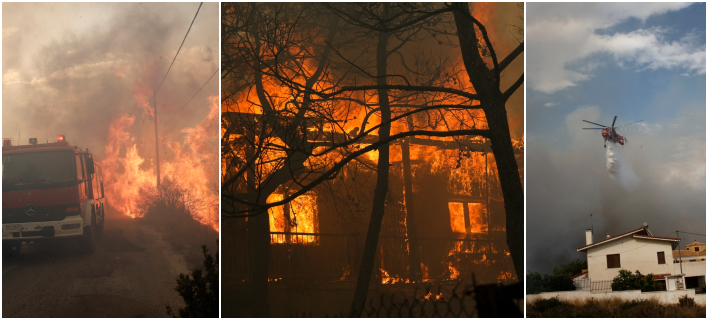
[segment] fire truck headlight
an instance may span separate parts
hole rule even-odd
[[[81,224],[65,224],[61,226],[62,231],[63,230],[68,230],[77,229],[81,227]]]

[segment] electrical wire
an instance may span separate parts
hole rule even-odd
[[[172,67],[187,37],[196,18],[200,9],[203,4],[203,2],[201,2],[197,11],[181,44],[171,64],[157,89],[155,90],[155,94],[158,92],[164,82]]]
[[[218,71],[219,70],[217,67],[217,69],[211,76],[202,86],[184,105],[171,117],[168,120],[168,122],[181,111],[182,111],[182,109],[188,105],[192,100],[206,85],[214,76]]]
[[[689,234],[693,235],[706,236],[705,234],[699,234],[687,232],[683,231],[677,230],[678,232],[683,233]]]

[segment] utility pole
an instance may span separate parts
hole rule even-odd
[[[681,250],[680,243],[679,231],[677,229],[676,234],[677,232],[677,238],[679,238],[679,244],[678,246],[679,256],[680,270],[682,275],[683,275],[682,264]]]
[[[155,133],[155,137],[156,159],[155,157],[156,165],[156,183],[158,190],[160,187],[160,174],[159,151],[159,145],[158,126],[157,105],[156,101],[156,97],[157,91],[154,91],[154,117]]]

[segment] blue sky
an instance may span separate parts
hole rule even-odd
[[[671,3],[573,4],[527,3],[527,107],[527,268],[549,273],[554,265],[585,256],[574,250],[584,244],[584,230],[590,227],[589,215],[593,214],[596,240],[608,233],[613,235],[638,228],[646,221],[655,235],[664,236],[675,230],[704,233],[705,224],[706,36],[706,3],[685,4]],[[634,190],[626,190],[611,179],[606,169],[605,149],[599,131],[583,130],[583,119],[609,125],[617,114],[617,125],[644,120],[619,133],[627,136],[629,142],[621,151],[629,160],[641,183]],[[699,237],[691,240],[705,241],[705,237]]]

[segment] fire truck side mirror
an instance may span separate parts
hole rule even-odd
[[[95,168],[93,159],[89,154],[86,158],[86,169],[88,174],[94,174],[95,172]]]

